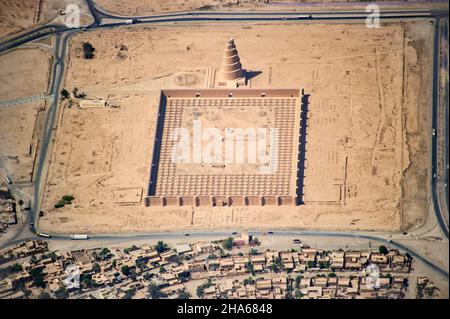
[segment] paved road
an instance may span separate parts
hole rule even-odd
[[[443,179],[441,182],[441,190],[440,194],[443,199],[445,207],[444,208],[445,220],[448,226],[449,220],[449,197],[450,195],[448,187],[449,185],[449,169],[450,165],[449,160],[449,138],[450,140],[449,125],[449,84],[444,77],[439,80],[444,83],[444,105],[440,106],[444,111],[444,117],[443,119],[444,123],[441,127],[443,126],[444,130],[444,143],[443,147],[444,161],[442,169],[443,169]],[[449,75],[449,50],[448,46],[449,18],[443,20],[443,26],[442,39],[441,43],[447,43],[447,47],[445,48],[444,53],[441,60],[441,68],[446,71],[443,73]]]
[[[48,97],[47,95],[43,94],[39,95],[31,96],[15,99],[9,100],[0,100],[0,107],[5,107],[19,105],[29,103],[40,100],[47,99]]]
[[[306,20],[311,21],[344,20],[356,21],[358,20],[365,21],[367,15],[364,11],[320,12],[316,11],[306,12],[184,12],[137,17],[129,17],[119,16],[104,12],[96,8],[92,0],[87,0],[88,5],[93,13],[94,21],[89,27],[75,28],[71,29],[60,25],[48,25],[26,32],[4,42],[0,43],[0,53],[10,50],[23,44],[55,34],[61,34],[68,31],[79,31],[100,28],[107,28],[116,26],[129,25],[124,22],[113,23],[105,25],[101,25],[101,19],[106,18],[122,20],[136,19],[135,24],[165,23],[176,22],[196,22],[227,21],[240,21],[244,22],[255,21],[302,21]],[[380,19],[406,19],[429,18],[444,16],[448,15],[448,12],[444,10],[424,10],[396,10],[392,11],[386,10],[381,12]],[[312,19],[297,19],[300,16],[311,15]]]
[[[66,32],[61,35],[57,34],[55,43],[53,71],[51,77],[52,81],[50,86],[49,93],[53,97],[46,116],[44,127],[44,133],[37,160],[37,165],[35,170],[33,204],[31,211],[31,222],[34,224],[32,228],[37,234],[38,230],[36,226],[38,222],[40,207],[41,190],[46,178],[46,167],[48,151],[51,146],[51,142],[56,125],[56,121],[59,105],[59,97],[61,86],[61,82],[64,75],[64,63],[66,55],[68,41],[72,35],[76,33],[76,30],[71,30]]]
[[[301,238],[308,237],[347,238],[353,240],[362,239],[374,242],[379,242],[400,250],[405,251],[431,268],[431,269],[448,278],[449,276],[448,269],[443,268],[433,263],[412,248],[400,243],[397,239],[393,240],[379,236],[362,233],[348,232],[307,231],[276,231],[268,235],[267,231],[249,230],[249,234],[260,238],[266,235],[275,238]],[[193,231],[188,233],[176,232],[164,232],[144,234],[126,235],[98,235],[94,237],[96,241],[102,242],[102,244],[112,243],[117,244],[118,242],[122,244],[135,241],[178,240],[182,238],[188,239],[194,241],[195,239],[212,240],[229,237],[233,235],[233,231]],[[67,236],[54,236],[48,241],[63,242],[71,241]],[[23,240],[18,240],[7,245],[10,245],[21,242]],[[7,247],[4,244],[0,249]]]
[[[67,29],[60,26],[53,26],[49,25],[47,26],[43,26],[24,33],[18,35],[4,42],[0,42],[0,53],[10,50],[19,46],[23,44],[31,42],[48,36],[54,34],[59,30]]]
[[[439,66],[440,56],[440,17],[435,17],[434,24],[435,29],[434,36],[433,63],[432,93],[432,126],[433,132],[437,132],[438,128],[439,112],[438,113],[439,103],[439,80],[440,70]],[[442,232],[447,239],[449,238],[449,230],[444,218],[444,213],[441,209],[439,198],[438,182],[437,178],[438,172],[438,138],[437,134],[432,134],[432,168],[431,172],[432,174],[431,178],[432,188],[432,199],[436,218]]]

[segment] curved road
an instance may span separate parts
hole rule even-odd
[[[438,132],[438,124],[439,92],[440,58],[440,17],[436,17],[434,21],[435,30],[434,35],[433,67],[432,92],[432,128],[433,132]],[[432,174],[431,178],[432,182],[432,199],[436,218],[442,232],[448,240],[449,237],[449,230],[444,217],[444,213],[441,209],[439,200],[438,187],[438,134],[432,134]]]

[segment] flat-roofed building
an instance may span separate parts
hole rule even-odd
[[[109,107],[109,103],[105,100],[104,100],[98,99],[100,100],[83,100],[79,101],[79,107],[82,108],[98,108]]]

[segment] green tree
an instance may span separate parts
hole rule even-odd
[[[34,276],[33,282],[36,287],[40,287],[45,288],[46,285],[45,282],[43,275],[39,275],[35,277]]]
[[[57,299],[67,299],[69,297],[69,293],[68,292],[64,286],[62,286],[57,290],[56,290],[54,294]]]
[[[250,248],[249,254],[252,255],[257,255],[258,253],[258,251],[256,249],[252,248],[251,250]]]
[[[247,277],[249,278],[244,279],[244,282],[243,280],[244,285],[252,285],[256,282],[255,281],[252,277]]]
[[[140,249],[135,245],[131,245],[133,246],[124,249],[124,253],[129,254],[131,252]]]
[[[18,272],[23,270],[23,268],[21,264],[17,263],[13,264],[13,265],[9,267],[9,270],[12,272]]]
[[[162,274],[167,272],[167,271],[162,265],[159,270],[159,273]]]
[[[82,47],[83,47],[84,54],[84,58],[87,59],[92,59],[94,57],[94,53],[95,49],[89,42],[84,42]]]
[[[316,264],[314,261],[308,261],[307,264],[307,268],[315,268]]]
[[[155,250],[159,253],[161,253],[167,250],[168,248],[167,244],[166,244],[162,241],[158,241],[156,245],[155,246]]]
[[[43,272],[42,268],[35,268],[29,271],[29,273],[33,279],[33,283],[36,287],[40,287],[45,288],[45,283],[44,279]]]
[[[128,290],[125,294],[123,298],[124,299],[132,299],[135,293],[131,290]]]
[[[92,269],[94,272],[99,273],[101,270],[101,268],[99,264],[98,263],[94,263]]]
[[[280,259],[278,258],[276,258],[273,262],[270,267],[273,272],[277,272],[282,268],[282,264]]]
[[[62,201],[58,201],[54,206],[55,209],[61,208],[65,206],[65,203]]]
[[[166,295],[160,291],[160,289],[156,284],[152,282],[149,286],[148,289],[151,299],[160,299],[166,297]]]
[[[107,248],[103,248],[98,254],[99,257],[103,260],[105,260],[111,258],[113,255],[109,249]]]
[[[224,249],[231,250],[233,245],[233,239],[234,238],[230,237],[228,238],[224,240],[223,240],[221,244]]]
[[[301,291],[300,289],[296,289],[295,292],[295,299],[301,299],[304,295]]]
[[[143,259],[137,259],[135,262],[136,267],[137,267],[142,270],[146,269],[147,268],[146,263]]]
[[[129,266],[125,265],[121,267],[121,271],[123,274],[124,275],[128,277],[129,276],[131,272],[131,268]]]
[[[42,291],[38,297],[38,299],[52,299],[49,293],[45,291],[43,291],[43,293]]]
[[[24,204],[23,200],[21,199],[18,200],[18,205],[21,206]]]
[[[196,292],[197,296],[200,297],[204,296],[204,290],[212,286],[212,282],[211,279],[208,279],[205,283],[197,287]]]
[[[303,276],[299,276],[301,275],[297,276],[296,275],[295,282],[295,287],[298,288],[302,279],[303,279]]]
[[[255,275],[254,267],[252,263],[251,262],[247,262],[249,263],[246,263],[246,267],[247,271],[248,271],[253,275]]]
[[[54,252],[50,252],[46,254],[43,254],[41,259],[45,259],[49,258],[53,261],[51,262],[55,262],[58,258],[55,252],[53,251]]]
[[[181,290],[178,290],[178,294],[177,298],[180,299],[190,299],[191,295],[191,294],[184,289],[183,290],[179,289]]]
[[[61,94],[64,100],[65,99],[69,99],[70,97],[70,93],[65,89],[64,88],[61,92]]]
[[[204,296],[204,292],[205,288],[203,285],[201,285],[197,287],[196,290],[196,295],[200,298]]]
[[[388,253],[388,249],[383,245],[381,245],[378,250],[380,254],[384,254],[384,255]]]
[[[144,272],[143,278],[144,280],[149,281],[151,280],[152,276],[150,273],[146,272],[145,274]]]
[[[81,274],[80,277],[80,281],[83,287],[85,288],[89,288],[94,287],[97,285],[95,281],[95,280],[92,279],[92,275],[90,274]]]
[[[63,197],[62,195],[62,200],[63,200],[69,203],[75,199],[75,197],[71,195],[64,195]]]

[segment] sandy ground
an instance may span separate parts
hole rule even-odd
[[[306,9],[310,11],[319,10],[324,7],[312,6],[308,6],[307,3],[315,3],[324,2],[328,3],[327,8],[331,10],[336,9],[345,10],[349,6],[333,6],[332,2],[354,2],[353,7],[363,8],[368,4],[364,2],[351,0],[304,0],[300,1],[296,0],[291,0],[269,1],[271,3],[267,5],[265,0],[170,0],[158,1],[160,0],[137,0],[133,1],[133,6],[130,6],[122,1],[118,0],[96,0],[97,6],[105,11],[119,15],[130,16],[140,16],[171,12],[203,10],[219,10],[223,11],[236,9],[239,10],[245,9],[246,10],[296,10],[301,11]],[[434,4],[433,7],[445,7],[445,4]],[[297,5],[301,1],[301,6]],[[377,2],[384,2],[382,0]]]
[[[0,173],[10,175],[15,182],[30,182],[32,169],[40,135],[44,119],[45,101],[25,102],[20,99],[30,97],[39,96],[45,93],[47,88],[51,58],[50,52],[46,49],[36,48],[25,48],[11,51],[0,56],[0,100],[0,120],[2,124],[0,128]],[[11,105],[5,102],[14,99],[18,104]],[[3,177],[1,183],[5,183]]]
[[[81,22],[89,20],[86,16],[87,12],[87,6],[84,0],[29,0],[25,1],[19,0],[0,0],[0,38],[5,37],[20,32],[31,29],[39,25],[43,25],[58,18],[55,22],[63,22],[59,13],[60,10],[65,10],[67,4],[76,4],[79,6],[81,14]]]
[[[15,182],[26,181],[30,181],[35,154],[36,144],[32,141],[36,141],[43,122],[43,112],[38,111],[43,107],[44,102],[37,102],[7,107],[0,107],[0,121],[2,124],[0,127],[0,169],[1,176],[7,174],[12,177]],[[3,177],[0,183],[4,183]]]
[[[31,27],[37,22],[37,17],[39,9],[39,5],[40,1],[31,1],[9,0],[0,0],[0,38],[9,34],[15,33]]]
[[[122,1],[114,0],[97,0],[96,2],[99,8],[102,8],[104,11],[114,13],[120,15],[128,15],[132,16],[145,15],[149,15],[157,13],[168,12],[184,11],[208,9],[244,8],[254,8],[262,5],[262,1],[256,0],[243,0],[239,1],[227,0],[205,0],[201,1],[195,0],[167,0],[163,1],[153,0],[135,0],[132,7]]]
[[[58,131],[43,204],[46,215],[40,221],[41,228],[53,232],[121,232],[204,228],[272,228],[378,230],[390,231],[410,226],[423,220],[426,215],[428,190],[428,111],[418,106],[430,104],[430,54],[433,27],[426,21],[385,25],[379,29],[368,29],[360,25],[254,25],[166,26],[90,32],[75,36],[71,41],[70,58],[65,86],[69,89],[76,87],[88,93],[88,97],[106,97],[121,106],[117,109],[82,110],[75,108],[64,110]],[[224,42],[234,35],[244,69],[263,72],[250,81],[253,88],[303,88],[310,96],[304,194],[306,205],[291,207],[144,208],[142,204],[127,206],[114,198],[125,196],[128,188],[132,198],[141,190],[144,195],[147,191],[158,88],[205,87],[208,72],[213,75],[220,65]],[[81,44],[87,40],[96,48],[94,60],[86,60],[81,57]],[[52,207],[60,197],[70,193],[77,199],[70,205],[56,210]],[[177,81],[177,74],[187,74],[194,69],[200,81]]]
[[[51,62],[51,53],[47,50],[26,48],[28,49],[17,49],[6,53],[0,56],[0,100],[8,100],[44,94],[46,92]]]

